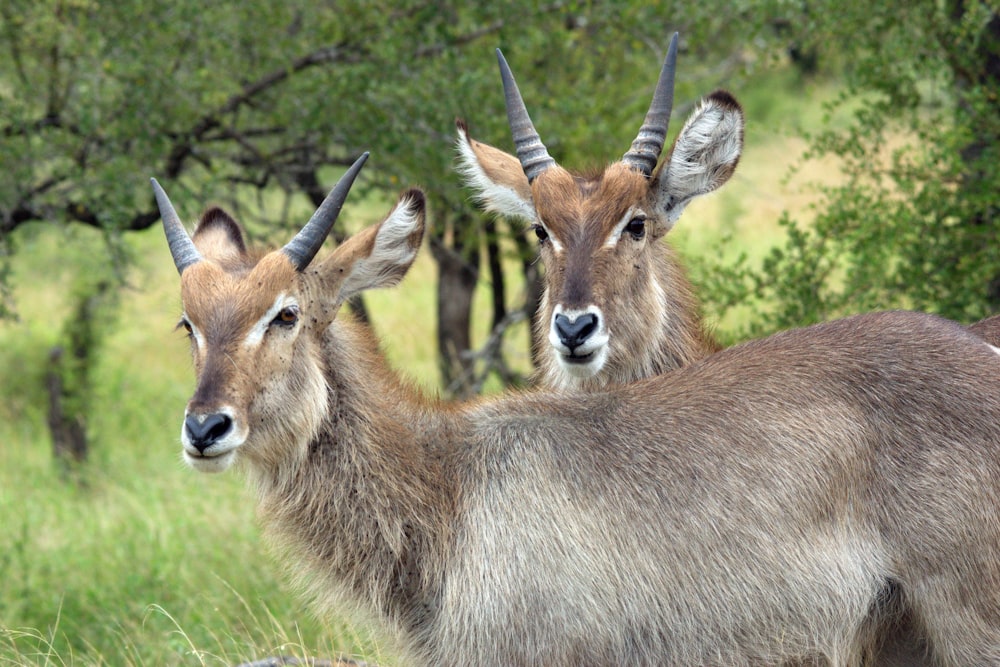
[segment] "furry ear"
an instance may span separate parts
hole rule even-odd
[[[657,177],[657,204],[668,220],[668,228],[676,222],[686,205],[696,197],[713,191],[725,183],[733,174],[742,153],[745,121],[743,112],[737,101],[726,91],[716,91],[705,98],[687,121],[677,137],[667,161],[663,164]]]
[[[457,128],[458,170],[468,186],[476,192],[476,198],[486,210],[507,217],[519,217],[536,224],[537,218],[531,195],[531,188],[518,158],[486,144],[476,141],[470,137],[466,123],[460,119],[455,121]]]
[[[424,234],[426,201],[423,191],[413,188],[402,193],[396,205],[383,222],[371,226],[347,239],[325,260],[317,267],[316,272],[324,284],[323,290],[338,304],[365,290],[391,286],[403,279],[416,257]]]
[[[240,260],[246,256],[246,247],[243,230],[237,222],[227,213],[219,207],[212,207],[202,215],[196,227],[192,239],[200,253],[205,257],[221,264],[229,264]]]

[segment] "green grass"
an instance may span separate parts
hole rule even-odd
[[[60,232],[30,233],[19,250],[15,277],[21,322],[0,324],[0,367],[5,397],[0,408],[0,651],[0,665],[229,665],[270,655],[329,656],[341,653],[391,660],[372,639],[343,622],[319,623],[283,582],[282,574],[259,540],[250,497],[238,476],[198,476],[181,463],[179,443],[180,416],[193,384],[186,339],[173,330],[178,313],[178,281],[158,229],[128,237],[134,253],[143,258],[124,297],[102,361],[96,369],[98,392],[91,421],[92,459],[74,484],[52,461],[45,419],[44,373],[49,349],[56,341],[71,274],[65,268],[98,243],[92,235],[74,232],[71,245]]]
[[[47,397],[44,388],[49,350],[57,343],[76,268],[87,263],[87,253],[99,253],[100,238],[89,230],[60,231],[38,227],[24,233],[14,265],[19,322],[0,322],[0,371],[4,395],[0,407],[0,653],[0,665],[229,665],[270,655],[322,656],[353,655],[391,665],[393,657],[374,636],[343,619],[318,621],[285,584],[281,570],[260,541],[250,495],[237,475],[203,476],[188,469],[180,460],[179,431],[183,408],[194,386],[187,341],[175,328],[179,313],[179,281],[158,228],[127,236],[126,242],[138,262],[131,274],[96,373],[97,392],[88,429],[92,444],[91,459],[79,476],[86,484],[72,483],[52,461],[45,415]],[[367,294],[368,304],[390,359],[420,385],[436,391],[434,265],[425,252],[400,288]],[[364,224],[375,222],[389,207],[384,203],[346,212]],[[477,312],[487,312],[489,295],[485,283],[477,295]],[[489,333],[486,323],[476,328],[478,341]]]
[[[57,342],[75,274],[102,255],[99,238],[89,230],[59,231],[39,227],[19,232],[14,279],[20,321],[0,324],[0,665],[229,665],[270,655],[327,656],[343,653],[392,664],[391,643],[347,619],[316,619],[284,582],[281,568],[263,546],[255,524],[251,496],[236,475],[202,476],[181,464],[178,437],[183,407],[194,385],[185,339],[174,327],[179,313],[178,279],[158,229],[126,236],[126,242],[136,262],[96,373],[98,387],[89,428],[94,452],[78,483],[71,483],[52,462],[45,416],[44,381],[49,350]],[[692,205],[669,238],[693,264],[709,252],[761,254],[781,237],[775,222],[782,208],[800,209],[810,199],[803,182],[830,175],[824,170],[787,180],[787,168],[803,147],[788,112],[805,104],[801,96],[789,102],[788,81],[745,100],[750,121],[746,152],[734,179],[720,192]],[[436,391],[434,266],[427,249],[399,288],[367,294],[367,301],[390,361],[421,386]],[[475,337],[480,343],[489,332],[489,291],[484,283],[477,294]],[[376,221],[389,207],[377,201],[346,210],[345,217],[359,226]],[[511,353],[520,367],[527,369],[527,324],[522,324],[511,344]],[[826,92],[820,89],[806,106],[813,116]],[[728,233],[735,239],[720,249],[718,240]],[[518,302],[520,287],[510,286],[512,304]]]

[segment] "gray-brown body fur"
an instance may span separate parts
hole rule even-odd
[[[1000,347],[1000,315],[995,315],[969,325],[969,330],[979,336],[992,345]]]
[[[294,574],[326,610],[352,600],[398,629],[415,665],[779,665],[794,661],[850,665],[863,658],[889,582],[901,590],[911,614],[941,665],[989,665],[1000,659],[1000,355],[964,330],[938,318],[905,312],[860,316],[744,344],[663,376],[591,394],[532,392],[455,406],[424,399],[387,369],[368,329],[332,317],[348,294],[396,280],[412,259],[393,272],[375,261],[382,253],[374,233],[361,233],[316,267],[297,273],[277,251],[255,264],[211,226],[194,237],[206,259],[186,269],[181,279],[186,318],[208,344],[194,350],[199,387],[188,411],[231,401],[250,434],[233,453],[256,489],[261,522]],[[270,330],[255,349],[238,343],[269,306],[289,294],[299,299],[303,313],[294,328]],[[223,350],[233,361],[227,365],[208,361]]]
[[[766,665],[823,654],[838,665],[857,661],[866,619],[889,580],[898,582],[948,664],[988,665],[1000,659],[1000,481],[1000,410],[970,407],[986,395],[995,398],[1000,358],[943,322],[903,313],[839,322],[736,348],[682,371],[607,394],[577,396],[526,394],[453,410],[405,393],[369,349],[370,332],[337,323],[323,339],[331,412],[292,475],[258,471],[260,509],[266,530],[293,560],[304,560],[320,599],[335,587],[376,606],[414,641],[414,657],[424,664],[679,664]]]
[[[708,101],[729,111],[719,117],[697,111],[684,127],[659,173],[645,181],[619,162],[594,175],[570,174],[553,164],[529,181],[517,158],[472,139],[464,123],[459,124],[459,149],[462,171],[488,210],[541,225],[559,244],[558,252],[544,242],[540,251],[547,268],[541,306],[534,324],[536,339],[545,349],[556,302],[579,308],[588,302],[598,305],[611,333],[608,360],[591,378],[573,377],[554,350],[541,356],[539,379],[548,386],[600,390],[609,383],[629,382],[669,371],[704,357],[718,349],[702,323],[697,302],[672,249],[657,240],[672,224],[666,219],[674,202],[709,191],[724,183],[738,160],[743,118],[733,100],[713,95]],[[928,663],[922,633],[907,611],[898,586],[888,582],[882,594],[884,601],[870,616],[871,642],[866,655],[867,664],[909,666]],[[646,224],[650,238],[643,243],[622,240],[611,249],[603,243],[629,205],[638,207],[650,217]],[[971,330],[996,346],[1000,340],[1000,316],[971,326]],[[705,175],[701,178],[681,178],[681,186],[664,186],[677,173]],[[508,113],[519,113],[508,99]]]

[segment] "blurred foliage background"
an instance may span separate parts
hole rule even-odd
[[[674,2],[443,2],[366,0],[211,3],[189,1],[7,0],[0,5],[0,617],[0,664],[233,664],[265,655],[350,653],[392,662],[363,626],[314,619],[299,606],[259,544],[249,503],[237,479],[201,479],[180,466],[176,434],[192,380],[182,336],[170,333],[178,314],[177,278],[162,240],[148,179],[157,176],[187,220],[213,202],[233,211],[258,243],[281,243],[304,222],[340,173],[362,150],[373,152],[334,235],[339,238],[384,216],[399,190],[415,184],[429,192],[429,248],[401,288],[351,304],[383,337],[391,361],[431,391],[458,396],[522,381],[531,369],[527,326],[537,292],[535,249],[517,224],[482,216],[454,172],[455,117],[465,118],[477,138],[511,151],[493,48],[502,47],[550,153],[563,165],[581,170],[620,158],[642,121],[671,33],[681,33],[673,134],[701,95],[721,86],[731,90],[748,110],[747,148],[736,176],[721,192],[692,206],[668,240],[679,247],[702,298],[706,316],[726,343],[863,310],[902,307],[931,311],[968,323],[1000,309],[1000,8],[995,0]],[[489,357],[478,353],[495,333],[504,339]]]

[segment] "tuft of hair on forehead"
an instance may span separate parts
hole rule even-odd
[[[649,179],[636,169],[626,165],[623,161],[618,161],[607,166],[597,179],[593,183],[590,195],[609,204],[612,208],[623,209],[634,203],[641,201],[649,190]]]
[[[582,191],[588,190],[592,191],[606,175],[610,166],[619,163],[615,162],[608,164],[603,164],[593,161],[571,171],[575,180]]]

